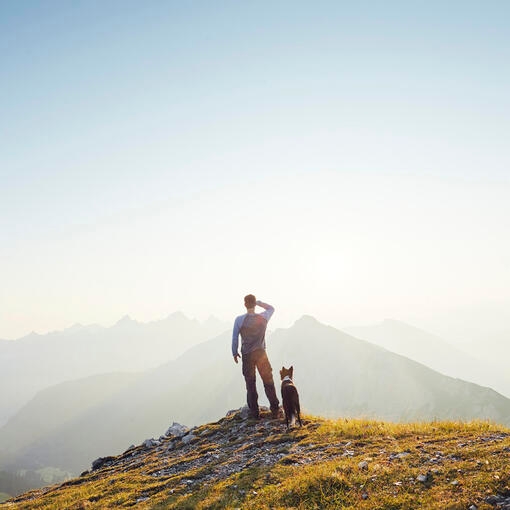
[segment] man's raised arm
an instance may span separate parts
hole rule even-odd
[[[268,321],[269,321],[275,310],[273,306],[265,303],[261,301],[257,300],[255,305],[261,306],[259,307],[264,308],[265,311],[260,314],[261,315]]]

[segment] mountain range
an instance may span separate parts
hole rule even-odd
[[[121,452],[144,437],[157,437],[172,420],[191,425],[217,419],[224,414],[226,409],[239,407],[245,400],[245,389],[240,366],[233,363],[230,351],[230,332],[193,346],[176,359],[140,374],[112,373],[57,385],[40,393],[0,430],[0,449],[5,469],[38,469],[48,466],[76,474],[83,470],[97,457]],[[366,417],[393,421],[489,419],[502,424],[510,425],[510,400],[489,388],[444,375],[419,363],[320,323],[311,317],[304,316],[289,328],[276,330],[267,339],[268,351],[276,380],[280,366],[294,365],[295,381],[300,393],[302,408],[307,412],[333,417]],[[259,385],[260,403],[264,405],[265,399]]]
[[[176,312],[161,320],[145,323],[140,323],[126,316],[111,327],[107,328],[95,325],[83,326],[78,324],[64,330],[42,335],[33,333],[15,341],[0,341],[0,425],[4,423],[41,390],[62,382],[103,373],[122,371],[141,371],[153,368],[178,356],[197,343],[210,339],[228,328],[227,324],[215,318],[211,318],[205,322],[189,319],[180,312]]]

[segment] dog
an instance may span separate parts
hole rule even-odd
[[[296,417],[301,427],[302,425],[300,414],[300,410],[299,395],[297,389],[292,380],[293,374],[293,365],[288,369],[281,367],[280,374],[282,382],[281,385],[281,391],[287,429],[289,428],[289,421],[291,426],[295,425]]]

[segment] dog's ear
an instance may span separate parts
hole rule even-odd
[[[292,379],[293,371],[293,367],[292,365],[289,369],[290,375]]]

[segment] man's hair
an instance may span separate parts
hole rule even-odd
[[[247,309],[248,308],[254,308],[256,304],[256,298],[253,294],[249,294],[244,297],[244,303]]]

